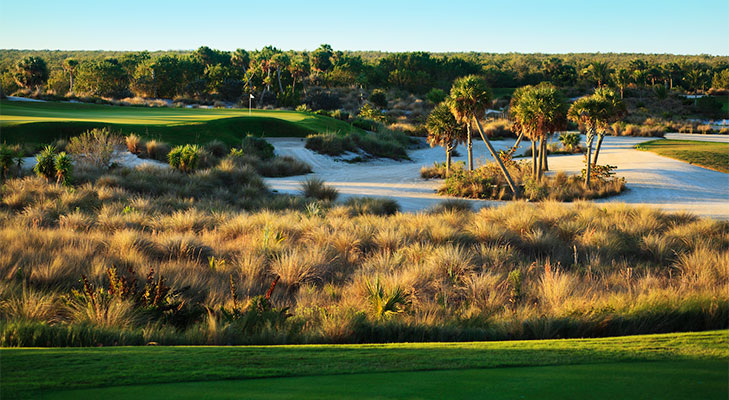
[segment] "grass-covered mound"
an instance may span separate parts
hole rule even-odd
[[[641,143],[635,146],[638,150],[650,151],[657,154],[722,172],[729,173],[729,143],[681,140],[652,140],[652,141]]]
[[[407,150],[412,143],[411,138],[404,134],[396,131],[384,130],[377,132],[351,132],[346,134],[333,132],[323,133],[307,136],[306,148],[310,149],[319,153],[332,156],[338,156],[348,152],[364,152],[367,156],[389,158],[398,160],[401,159],[408,159]]]
[[[726,396],[727,331],[669,334],[592,339],[542,341],[318,346],[172,347],[54,349],[0,349],[3,360],[2,397],[99,398],[133,397],[138,398],[230,398],[245,393],[248,398],[294,397],[301,398],[319,398],[333,396],[338,398],[393,397],[443,398],[452,395],[454,386],[459,387],[459,394],[479,398],[484,392],[505,398],[532,397],[561,399],[566,391],[579,397],[603,399],[643,397],[678,398],[694,397],[711,399]]]
[[[580,202],[569,207],[549,202],[532,205],[522,202],[476,213],[453,205],[425,214],[398,214],[395,203],[351,200],[341,207],[319,200],[269,195],[255,171],[229,160],[193,173],[145,168],[78,173],[73,187],[63,187],[38,178],[9,179],[0,191],[0,343],[4,346],[37,346],[143,344],[151,341],[166,344],[315,343],[520,339],[583,337],[726,328],[729,317],[729,225],[724,222],[619,205],[603,207]],[[160,296],[143,295],[154,289]]]
[[[18,102],[2,100],[0,104],[0,142],[13,143],[24,142],[49,143],[60,138],[69,138],[90,129],[107,127],[124,135],[135,133],[147,139],[161,140],[172,144],[205,143],[216,139],[235,146],[246,134],[270,137],[302,137],[322,131],[347,132],[357,129],[342,121],[325,116],[291,111],[252,110],[250,117],[247,109],[204,109],[135,107],[53,102]]]

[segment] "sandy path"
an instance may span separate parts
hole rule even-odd
[[[633,145],[653,138],[606,137],[600,153],[600,162],[618,166],[617,175],[626,178],[629,190],[620,196],[600,200],[596,202],[621,202],[657,207],[667,211],[688,211],[698,215],[729,219],[729,174],[709,170],[647,152],[634,150]],[[293,156],[311,164],[314,174],[337,188],[344,199],[351,196],[391,197],[398,201],[403,211],[413,212],[429,208],[445,199],[435,194],[435,190],[442,182],[438,180],[422,180],[419,176],[420,167],[444,160],[443,148],[425,148],[410,151],[411,161],[377,160],[365,163],[351,164],[318,154],[304,148],[304,140],[293,138],[271,138],[270,142],[276,147],[277,154]],[[582,167],[583,155],[550,156],[550,167],[554,170],[561,170],[578,174]],[[265,179],[271,188],[282,193],[298,193],[300,183],[306,176]],[[485,145],[480,141],[474,143],[474,154],[482,163],[487,152]],[[476,208],[503,203],[498,201],[470,200]],[[514,144],[513,140],[493,141],[495,149],[504,149]],[[681,135],[680,139],[704,140],[717,138],[705,135]],[[466,160],[465,146],[459,146],[460,156],[454,160]],[[529,146],[525,143],[520,146],[520,153]]]

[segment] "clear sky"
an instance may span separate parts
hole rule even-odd
[[[282,49],[311,50],[326,42],[336,50],[529,52],[555,53],[574,52],[622,52],[729,55],[729,0],[663,0],[551,0],[533,1],[421,0],[299,1],[243,0],[235,1],[173,0],[99,0],[91,1],[69,0],[0,0],[0,48],[31,49],[60,49],[149,50],[194,49],[202,45],[224,50],[257,49],[270,44]]]

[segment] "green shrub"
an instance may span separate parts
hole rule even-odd
[[[170,166],[184,172],[188,173],[192,172],[197,168],[200,158],[201,148],[197,145],[189,145],[179,146],[172,149],[168,155],[168,158]]]
[[[376,89],[369,95],[369,101],[376,107],[382,109],[387,108],[388,104],[386,93],[381,89]]]
[[[238,154],[241,152],[246,155],[253,155],[265,161],[274,157],[274,146],[269,143],[264,139],[249,134],[242,139]]]
[[[426,98],[430,103],[434,104],[438,104],[445,100],[445,99],[447,95],[442,89],[437,88],[433,88],[426,94]]]
[[[205,149],[213,156],[217,158],[221,158],[225,156],[229,152],[229,148],[226,144],[219,140],[214,140],[209,142],[205,145]]]
[[[36,174],[49,180],[55,179],[56,177],[55,163],[56,153],[55,146],[49,145],[44,147],[41,151],[36,157],[36,164],[33,169]]]
[[[379,128],[380,124],[372,120],[366,119],[361,118],[357,117],[351,123],[353,126],[367,131],[377,131]]]
[[[581,137],[578,133],[572,132],[564,132],[559,136],[559,140],[562,145],[566,151],[571,151],[579,145]]]

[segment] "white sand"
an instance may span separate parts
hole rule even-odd
[[[698,215],[724,219],[729,219],[729,174],[714,171],[657,155],[653,153],[634,150],[633,145],[653,138],[606,137],[602,146],[599,162],[618,166],[617,175],[626,178],[628,190],[624,194],[595,202],[618,202],[655,207],[668,211],[688,211]],[[441,184],[441,180],[424,180],[419,177],[420,167],[445,160],[444,151],[441,147],[414,150],[409,153],[413,161],[377,160],[364,163],[353,164],[337,161],[304,148],[304,140],[295,138],[271,138],[270,142],[276,147],[277,154],[293,156],[311,164],[314,174],[339,190],[342,198],[357,196],[389,197],[397,200],[403,211],[413,212],[429,208],[446,198],[435,194],[435,189]],[[569,173],[579,173],[582,167],[583,155],[550,156],[549,161],[551,170],[563,170]],[[271,188],[282,193],[299,193],[299,183],[308,176],[265,179]],[[474,154],[482,163],[487,153],[486,147],[480,140],[474,143]],[[680,139],[705,140],[717,140],[713,135],[682,135]],[[476,208],[504,203],[499,201],[470,200]],[[495,149],[505,149],[513,144],[515,140],[493,141]],[[464,146],[458,146],[459,156],[453,160],[466,160],[466,150]],[[528,142],[521,144],[519,154],[529,146]],[[723,136],[726,142],[729,137]]]

